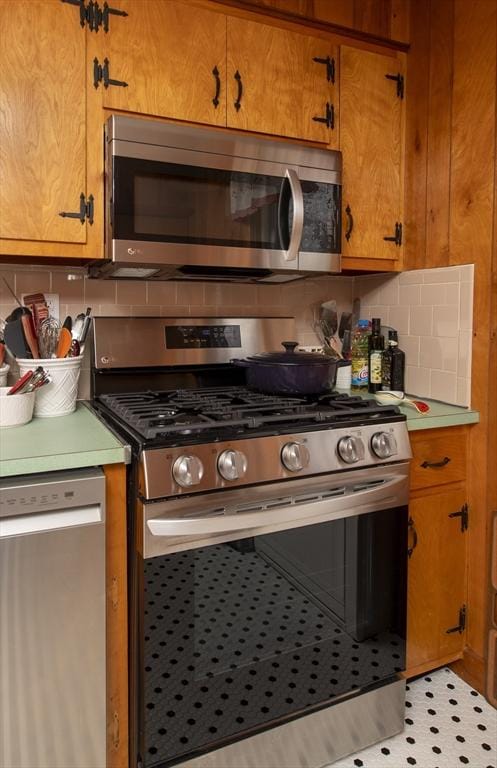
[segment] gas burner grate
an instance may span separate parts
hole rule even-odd
[[[287,425],[290,430],[297,424],[301,427],[341,425],[345,421],[384,420],[389,417],[399,415],[398,407],[389,405],[378,405],[372,400],[365,400],[360,397],[334,392],[312,398],[276,396],[252,391],[242,387],[215,387],[199,389],[101,395],[99,399],[113,413],[147,440],[165,439],[169,436],[194,435],[217,432],[217,438],[240,436],[246,432],[253,436],[256,431],[272,429],[275,433]]]

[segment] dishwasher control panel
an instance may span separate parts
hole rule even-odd
[[[10,516],[85,507],[97,503],[104,505],[105,497],[105,477],[103,471],[97,468],[47,473],[6,478],[0,481],[0,518]]]

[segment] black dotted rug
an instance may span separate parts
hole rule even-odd
[[[333,764],[332,768],[402,768],[412,766],[419,768],[456,768],[464,766],[471,768],[497,768],[497,711],[479,694],[446,667],[409,683],[407,687],[405,729],[403,733]]]

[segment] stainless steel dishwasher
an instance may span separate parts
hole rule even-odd
[[[0,480],[0,768],[105,768],[106,703],[105,698],[105,477],[100,469],[91,469],[49,473]]]

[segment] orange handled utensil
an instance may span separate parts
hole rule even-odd
[[[63,327],[60,332],[58,342],[56,354],[56,358],[65,358],[68,354],[71,348],[72,340],[72,336],[70,331],[65,327]]]

